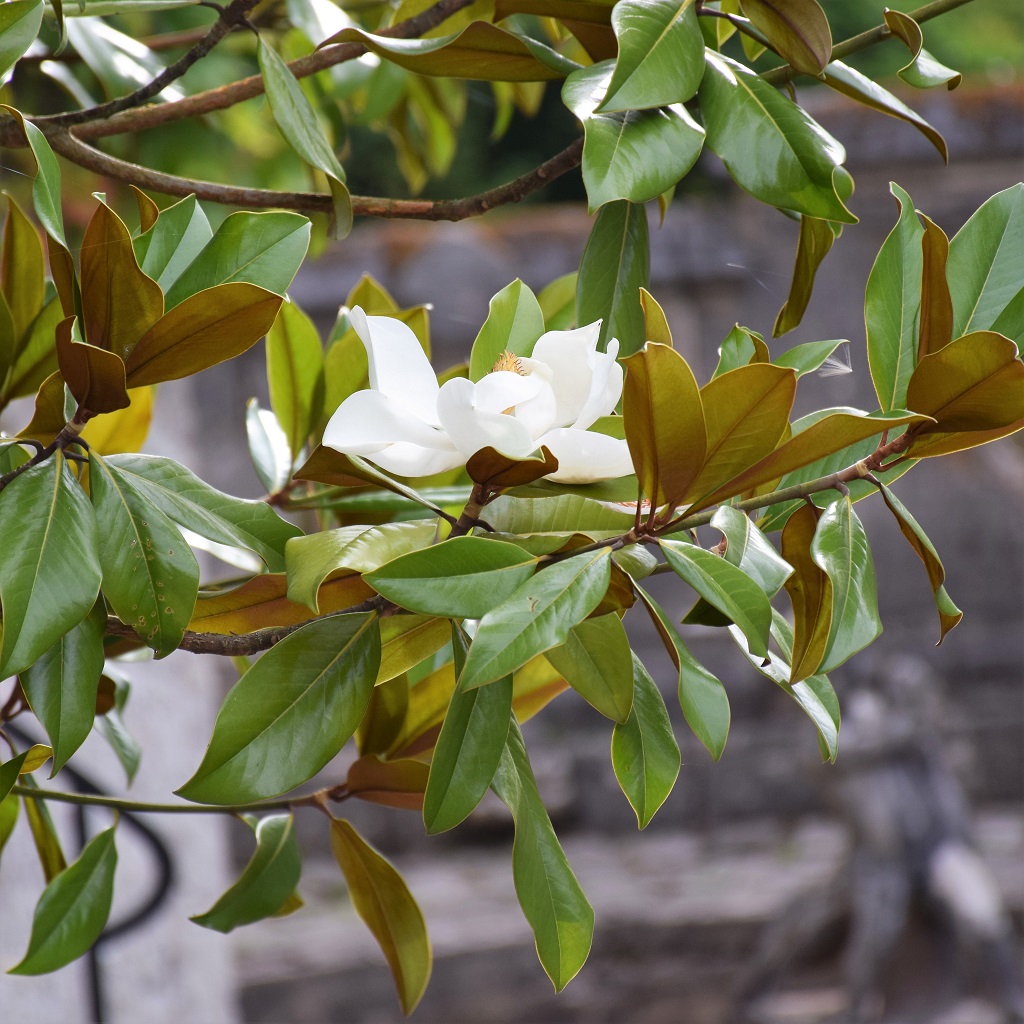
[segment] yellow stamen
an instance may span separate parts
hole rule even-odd
[[[505,371],[513,372],[521,376],[527,376],[528,372],[523,366],[519,357],[506,349],[499,356],[492,369],[492,372]]]

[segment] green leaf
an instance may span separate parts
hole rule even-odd
[[[114,688],[114,707],[96,718],[95,727],[97,731],[108,743],[125,772],[127,782],[131,785],[140,764],[142,753],[141,747],[128,730],[122,716],[130,691],[130,685],[125,681],[107,674],[101,681],[101,685],[112,684]]]
[[[259,480],[270,495],[279,493],[291,479],[292,456],[288,440],[273,411],[262,409],[255,398],[250,398],[246,404],[246,431],[250,457]]]
[[[902,40],[911,52],[912,61],[897,73],[902,80],[915,87],[925,89],[945,84],[948,90],[956,89],[963,77],[960,73],[941,64],[929,53],[923,49],[923,35],[919,25],[912,17],[899,11],[887,9],[884,12],[884,19],[891,33]]]
[[[562,851],[539,793],[518,725],[511,721],[500,764],[492,785],[495,792],[511,811],[515,826],[515,836],[512,855],[513,877],[519,902],[534,934],[539,959],[557,991],[561,991],[581,969],[589,953],[593,936],[594,914]]]
[[[624,723],[629,718],[634,698],[634,676],[629,640],[618,614],[610,613],[599,617],[584,620],[571,630],[566,643],[547,652],[545,656],[555,670],[598,711],[616,723]]]
[[[31,665],[91,611],[99,591],[101,573],[97,553],[97,523],[89,500],[69,469],[60,450],[48,460],[22,473],[7,486],[0,501],[0,537],[17,538],[17,544],[6,542],[0,550],[0,602],[3,608],[3,633],[0,648],[0,679],[21,672]]]
[[[10,795],[0,800],[0,852],[1,854],[16,825],[21,801],[17,795]]]
[[[650,260],[648,223],[643,206],[623,200],[605,204],[598,213],[582,256],[577,285],[577,320],[582,326],[602,319],[599,347],[604,350],[612,338],[618,339],[620,345],[619,356],[627,356],[641,349],[646,339],[639,289],[649,285]]]
[[[722,506],[715,511],[710,524],[722,533],[728,542],[724,556],[727,561],[739,568],[756,583],[769,598],[774,597],[792,574],[793,568],[784,558],[780,556],[765,535],[745,514],[730,506]]]
[[[267,371],[271,406],[288,439],[293,461],[298,456],[314,429],[323,401],[323,354],[319,335],[313,322],[293,301],[283,304],[277,318],[267,335]]]
[[[301,535],[301,531],[282,519],[264,502],[235,498],[212,488],[178,463],[163,457],[134,454],[109,456],[105,461],[148,502],[165,512],[170,519],[189,530],[215,542],[250,549],[262,558],[271,572],[283,571],[285,544],[290,539]]]
[[[857,70],[839,61],[834,61],[827,66],[823,77],[826,84],[835,90],[871,108],[912,124],[933,144],[943,158],[944,162],[948,163],[948,148],[944,137],[924,119],[897,97]]]
[[[436,834],[454,827],[463,821],[478,804],[491,784],[505,748],[512,708],[513,681],[511,674],[487,686],[467,691],[454,688],[431,761],[430,772],[423,804],[423,819],[428,834]],[[462,672],[468,647],[468,638],[459,626],[453,624],[453,642],[456,677]]]
[[[25,762],[29,754],[27,749],[0,765],[0,800],[5,800],[13,787],[19,780]]]
[[[227,217],[198,255],[176,279],[166,295],[166,307],[168,311],[190,296],[220,284],[236,282],[248,283],[283,296],[306,255],[312,226],[306,217],[286,212],[249,213],[240,212]]]
[[[516,589],[534,574],[537,562],[516,545],[479,537],[455,537],[445,542],[408,553],[365,575],[365,581],[386,598],[411,611],[454,618],[481,618],[497,605],[509,598]]]
[[[285,637],[250,668],[230,691],[218,715],[211,740],[196,774],[175,792],[190,800],[218,804],[240,803],[278,795],[306,782],[340,751],[359,724],[368,703],[380,662],[380,634],[375,613],[346,615],[313,621]]]
[[[0,295],[6,303],[11,317],[12,345],[9,354],[12,363],[19,355],[26,342],[29,329],[43,307],[45,295],[45,265],[42,247],[37,229],[11,197],[7,195],[7,214],[4,222],[0,252],[2,263],[0,270]]]
[[[524,498],[503,495],[487,506],[486,520],[494,530],[509,535],[557,534],[563,536],[574,533],[580,533],[591,536],[601,533],[625,533],[633,524],[633,513],[611,508],[604,504],[575,494],[566,494],[552,497]]]
[[[815,77],[819,76],[828,62],[832,51],[832,40],[827,16],[815,0],[740,0],[740,8],[778,54],[796,70]]]
[[[537,573],[518,587],[510,597],[487,613],[480,621],[459,682],[462,689],[468,690],[499,679],[524,665],[533,657],[565,642],[571,629],[585,618],[597,607],[608,588],[611,578],[610,548],[603,548],[559,561]]]
[[[718,761],[723,753],[729,730],[731,717],[727,694],[721,682],[693,657],[665,612],[652,597],[639,587],[635,587],[668,653],[679,672],[678,695],[684,717],[694,734],[708,750],[714,760]]]
[[[22,686],[33,712],[45,729],[53,748],[52,778],[88,736],[95,718],[97,689],[103,666],[103,637],[106,624],[106,611],[100,602],[92,613],[62,637],[33,664],[20,674]]]
[[[817,565],[826,572],[832,585],[832,614],[827,645],[820,667],[821,672],[831,671],[855,653],[872,643],[882,631],[882,624],[878,614],[876,583],[872,557],[864,528],[853,509],[849,496],[831,504],[819,520],[811,548],[812,557]]]
[[[681,104],[641,111],[607,112],[598,108],[612,74],[612,61],[603,62],[575,72],[566,79],[562,91],[563,100],[583,125],[585,133],[582,170],[591,212],[607,203],[622,199],[640,203],[656,198],[675,185],[694,166],[703,146],[704,132]]]
[[[544,315],[536,297],[530,288],[517,278],[490,299],[488,315],[472,346],[469,365],[469,379],[476,382],[493,369],[504,351],[519,356],[530,356],[536,342],[545,331]]]
[[[205,213],[192,194],[160,212],[158,222],[133,240],[136,257],[143,272],[158,283],[163,292],[168,292],[180,276],[199,255],[213,237],[213,232]]]
[[[766,655],[771,618],[771,608],[764,591],[741,569],[709,551],[690,543],[661,539],[660,546],[674,572],[694,589],[703,598],[725,615],[741,629],[747,638],[752,652]]]
[[[733,179],[756,199],[774,206],[826,220],[856,224],[857,218],[846,208],[837,188],[845,153],[842,146],[797,105],[745,67],[709,50],[705,57],[707,67],[700,92],[700,105],[709,148],[720,157]]]
[[[55,332],[63,317],[63,311],[59,299],[55,296],[43,308],[35,318],[20,343],[20,351],[11,367],[5,388],[2,393],[7,400],[35,394],[45,379],[58,368],[55,341]]]
[[[613,7],[611,21],[618,43],[618,55],[600,107],[602,112],[637,110],[684,103],[694,96],[704,74],[704,47],[693,0],[625,0]]]
[[[800,226],[795,263],[790,290],[786,301],[777,316],[773,329],[773,337],[779,337],[798,326],[802,319],[810,299],[817,270],[832,246],[837,236],[830,222],[802,214],[800,218]]]
[[[991,197],[972,215],[950,242],[947,272],[954,311],[953,337],[958,337],[973,331],[993,329],[1013,339],[1020,346],[1024,346],[1024,302],[1020,268],[1024,262],[1024,184],[1017,184]],[[1006,316],[1015,309],[1016,316]]]
[[[798,378],[817,370],[827,363],[840,346],[850,344],[845,339],[800,343],[773,359],[775,365],[796,369]],[[836,357],[836,363],[843,363],[843,356]],[[832,372],[845,372],[837,367]]]
[[[189,918],[197,924],[226,934],[237,927],[275,915],[291,897],[301,875],[301,856],[296,838],[293,814],[280,814],[263,817],[258,823],[250,821],[255,833],[256,849],[241,875],[207,912]]]
[[[192,615],[197,596],[200,572],[195,556],[174,524],[149,495],[135,486],[136,478],[121,470],[113,459],[105,460],[92,451],[90,455],[90,480],[92,501],[103,527],[99,534],[98,544],[104,594],[118,618],[132,627],[142,640],[162,657],[178,647]]]
[[[48,884],[36,906],[28,949],[23,959],[7,973],[18,975],[37,975],[57,970],[81,956],[95,943],[102,931],[109,915],[113,893],[113,880],[117,859],[113,827],[95,836],[86,846],[77,860],[60,873]]]
[[[67,246],[62,219],[61,178],[60,167],[50,146],[41,130],[24,118],[20,111],[1,103],[0,108],[15,119],[22,129],[36,164],[36,171],[32,192],[34,209],[39,220],[49,235],[67,251]]]
[[[391,864],[367,843],[348,821],[332,819],[330,829],[331,848],[345,877],[354,909],[367,925],[381,947],[393,975],[402,1009],[405,1014],[412,1013],[426,988],[431,971],[432,957],[424,919],[420,910],[401,877]]]
[[[959,623],[963,615],[949,597],[944,587],[945,570],[933,545],[916,519],[889,488],[880,483],[879,488],[885,503],[895,517],[904,536],[924,563],[933,592],[940,619],[940,644],[948,632]]]
[[[23,802],[33,840],[45,880],[49,883],[61,872],[66,869],[66,862],[54,824],[44,801],[27,797]],[[21,784],[33,789],[38,788],[31,776],[26,775],[21,778]]]
[[[0,6],[0,80],[11,69],[34,41],[40,29],[44,7],[42,0],[13,0]]]
[[[352,228],[352,206],[344,171],[328,141],[317,114],[287,64],[260,37],[257,51],[258,61],[271,111],[281,133],[295,152],[308,164],[324,173],[327,178],[333,202],[332,235],[338,239],[344,238]]]
[[[436,526],[430,519],[370,526],[355,525],[296,538],[288,544],[285,552],[288,578],[288,599],[318,611],[317,595],[320,587],[330,574],[342,570],[368,572],[402,555],[429,545],[435,537]]]
[[[545,330],[564,330],[572,328],[576,322],[576,297],[578,272],[572,272],[561,276],[544,287],[538,295],[537,299],[543,313]]]
[[[637,815],[639,829],[645,828],[673,789],[680,769],[681,758],[664,701],[656,684],[636,655],[631,655],[635,691],[630,712],[626,722],[615,725],[611,746],[612,765],[619,784]]]

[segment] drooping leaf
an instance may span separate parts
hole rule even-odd
[[[92,501],[103,527],[98,536],[99,559],[103,574],[103,591],[115,614],[161,656],[177,648],[192,616],[199,585],[199,566],[189,546],[168,516],[134,485],[133,477],[119,469],[117,465],[90,452],[90,480]]]
[[[0,647],[0,679],[22,671],[31,665],[88,614],[97,599],[101,575],[97,552],[97,520],[87,497],[70,470],[60,450],[49,459],[22,473],[5,488],[0,503],[0,537],[17,538],[17,543],[6,541],[0,551],[0,603],[3,609],[3,632]]]
[[[823,661],[827,648],[832,618],[833,590],[829,575],[812,559],[811,548],[821,514],[817,509],[805,504],[798,508],[789,518],[782,532],[781,541],[783,556],[794,568],[794,573],[786,582],[785,586],[793,607],[793,634],[790,657],[791,667],[787,682],[794,684],[815,674]]]
[[[213,237],[213,232],[205,213],[193,194],[162,211],[156,223],[133,240],[135,255],[143,272],[155,281],[166,294],[182,273],[198,256]]]
[[[117,859],[113,827],[94,837],[86,846],[78,859],[50,881],[36,906],[29,946],[23,959],[7,973],[18,975],[37,975],[57,970],[81,956],[93,945],[105,926],[110,910],[113,892],[113,878]]]
[[[672,790],[679,773],[681,758],[664,701],[656,684],[635,654],[631,654],[635,690],[630,712],[626,722],[615,725],[611,747],[612,764],[619,784],[637,815],[639,829],[645,828]]]
[[[216,719],[212,738],[197,772],[177,792],[188,800],[221,804],[245,802],[278,795],[307,781],[338,753],[357,728],[370,697],[380,661],[380,636],[376,614],[353,614],[314,621],[284,638],[247,671],[228,695]]]
[[[545,656],[555,670],[586,700],[598,711],[616,723],[624,723],[629,718],[634,696],[634,674],[628,638],[618,614],[611,613],[597,617],[586,619],[573,628],[564,644],[546,652]]]
[[[453,828],[468,816],[487,792],[502,757],[511,718],[513,681],[511,674],[489,685],[470,690],[454,689],[436,744],[423,804],[423,818],[428,834],[435,834]],[[456,677],[462,672],[469,647],[468,638],[459,626],[453,624],[452,631]]]
[[[40,222],[51,237],[66,253],[67,247],[61,209],[61,176],[59,164],[43,132],[30,121],[26,121],[21,112],[6,104],[0,104],[0,108],[13,118],[21,128],[36,165],[36,171],[32,192],[34,209]]]
[[[96,716],[95,729],[106,740],[123,768],[128,784],[132,782],[141,762],[142,752],[141,746],[129,731],[123,719],[123,713],[130,691],[129,683],[121,679],[115,679],[108,675],[104,675],[100,682],[101,691],[107,684],[112,687],[114,695],[114,706],[101,715]]]
[[[800,226],[795,264],[789,294],[776,319],[773,329],[773,337],[779,337],[798,326],[802,319],[810,299],[817,270],[835,241],[836,233],[830,222],[802,214],[800,221]]]
[[[533,657],[565,642],[571,629],[594,611],[608,589],[612,568],[609,548],[603,548],[559,561],[537,573],[518,587],[511,596],[491,610],[481,619],[459,680],[461,689],[469,690],[501,678],[523,665]]]
[[[897,72],[902,80],[915,87],[924,89],[944,85],[950,90],[955,89],[960,83],[963,77],[960,73],[941,64],[929,53],[923,49],[923,34],[918,24],[911,16],[899,11],[887,9],[884,12],[884,19],[891,33],[902,40],[911,52],[912,58],[910,63]]]
[[[408,715],[410,703],[410,681],[406,673],[395,677],[375,687],[363,719],[356,732],[357,747],[361,756],[385,754],[402,730]]]
[[[655,109],[608,112],[598,108],[612,77],[612,61],[606,61],[572,73],[562,86],[563,101],[581,122],[585,132],[582,172],[591,212],[607,203],[622,200],[640,203],[656,198],[672,187],[693,167],[703,146],[704,132],[681,103]]]
[[[297,457],[315,428],[323,401],[323,356],[319,335],[313,322],[293,301],[283,305],[277,318],[267,335],[267,371],[271,406],[287,437],[293,461]]]
[[[494,791],[511,811],[515,826],[512,862],[517,897],[534,935],[539,959],[557,991],[561,991],[584,965],[592,943],[594,914],[562,851],[539,793],[518,725],[511,722],[493,787]]]
[[[392,973],[403,1012],[410,1015],[421,998],[430,976],[432,956],[423,916],[403,880],[394,867],[366,842],[348,821],[332,819],[330,829],[331,848],[346,880],[353,905],[380,945]]]
[[[517,278],[489,300],[488,316],[477,335],[471,350],[469,369],[469,380],[477,381],[494,369],[502,353],[508,352],[516,356],[530,356],[535,344],[545,329],[544,316],[539,303],[532,290]]]
[[[842,146],[796,104],[748,69],[724,56],[710,51],[706,52],[706,70],[700,92],[700,106],[707,135],[707,146],[718,155],[735,181],[756,198],[768,204],[818,218],[843,223],[857,223],[840,196],[838,181],[846,172],[840,168],[846,156]]]
[[[39,862],[46,882],[51,883],[67,866],[58,835],[46,804],[43,800],[26,797],[24,801],[25,811]],[[20,780],[21,784],[32,789],[39,788],[31,776],[23,776]]]
[[[740,0],[741,11],[764,36],[775,51],[797,71],[817,77],[823,71],[831,56],[832,42],[828,19],[816,0]]]
[[[301,875],[301,856],[295,834],[293,814],[277,814],[249,822],[255,834],[256,848],[240,876],[217,900],[209,910],[189,919],[202,926],[225,934],[237,927],[270,917],[277,913],[293,893]]]
[[[354,797],[384,806],[419,811],[423,810],[429,767],[420,760],[404,759],[382,761],[376,755],[363,755],[349,767],[345,784],[348,793]]]
[[[455,537],[443,543],[410,552],[365,575],[364,580],[384,596],[410,611],[453,618],[480,618],[507,598],[534,573],[537,563],[520,548],[504,542],[475,537]]]
[[[599,348],[605,349],[609,340],[616,337],[620,345],[620,356],[627,356],[641,349],[645,341],[644,318],[639,299],[639,289],[649,285],[649,234],[645,210],[642,205],[623,200],[605,204],[599,211],[582,256],[577,284],[577,319],[580,325],[602,320]]]
[[[921,308],[919,332],[918,360],[945,347],[952,340],[953,312],[947,276],[947,262],[949,243],[944,232],[926,216],[921,215],[925,226],[922,240],[922,267]]]
[[[24,339],[32,323],[43,308],[45,293],[45,271],[42,245],[36,228],[9,194],[7,200],[7,213],[4,221],[0,259],[0,293],[10,313],[13,346],[10,353],[12,365],[24,344],[18,344],[19,339]]]
[[[62,637],[33,664],[21,673],[21,684],[33,712],[45,729],[53,748],[53,764],[51,775],[55,775],[89,735],[95,716],[97,689],[103,666],[103,636],[107,616],[100,603],[86,618]]]
[[[793,572],[792,566],[780,556],[762,531],[744,514],[731,506],[723,505],[715,513],[711,521],[712,526],[722,532],[728,544],[723,556],[757,583],[764,593],[770,598],[776,595]]]
[[[284,570],[284,545],[291,538],[301,535],[301,531],[282,519],[264,502],[235,498],[214,489],[176,462],[163,457],[122,453],[105,460],[141,495],[179,525],[212,541],[253,551],[261,557],[271,572]]]

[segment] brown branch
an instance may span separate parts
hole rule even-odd
[[[208,54],[217,43],[238,26],[244,24],[247,13],[259,0],[233,0],[228,6],[222,9],[220,15],[206,34],[180,58],[166,68],[150,82],[129,94],[102,104],[76,111],[36,118],[35,123],[43,130],[48,126],[66,127],[109,118],[118,113],[141,105],[150,99],[157,96],[166,88],[181,77],[198,61]]]
[[[286,192],[226,185],[176,176],[121,160],[87,145],[66,129],[49,134],[50,144],[54,151],[77,165],[105,176],[169,195],[184,196],[194,194],[199,198],[227,205],[258,208],[288,209],[306,213],[331,213],[332,197],[321,193]],[[531,171],[507,183],[479,194],[454,200],[402,199],[368,196],[352,196],[353,215],[440,221],[457,221],[480,215],[495,207],[519,201],[580,164],[583,142],[581,137],[561,152]]]

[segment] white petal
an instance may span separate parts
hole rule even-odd
[[[530,377],[539,383],[538,393],[527,401],[518,403],[515,407],[514,415],[517,420],[525,425],[531,436],[536,438],[556,425],[557,401],[554,393],[546,377],[549,368],[538,362],[535,366],[543,369],[543,374],[539,372],[531,372]]]
[[[437,405],[439,417],[444,428],[454,445],[466,459],[483,447],[490,446],[507,455],[514,457],[525,457],[535,450],[536,446],[527,428],[510,415],[486,411],[477,408],[475,384],[465,378],[452,378],[441,387]]]
[[[622,393],[623,381],[623,369],[616,359],[619,348],[619,342],[612,338],[605,353],[595,353],[594,357],[595,363],[590,392],[584,405],[572,426],[578,429],[586,430],[600,417],[610,414],[614,409]]]
[[[559,461],[559,469],[547,478],[561,483],[589,483],[628,475],[634,472],[626,441],[598,433],[568,428],[557,428],[537,439],[536,444],[548,447]]]
[[[570,331],[550,331],[541,336],[533,350],[531,361],[544,363],[550,368],[552,388],[557,400],[556,424],[566,426],[576,421],[583,409],[591,392],[591,388],[596,348],[599,339],[600,321],[585,327]]]
[[[414,444],[404,442],[391,445],[377,453],[365,457],[386,472],[399,476],[408,477],[428,476],[461,466],[467,460],[458,452],[424,448]]]
[[[478,410],[488,412],[501,413],[535,397],[546,384],[540,377],[525,376],[509,371],[496,371],[487,374],[476,383],[474,403]]]
[[[397,442],[410,442],[421,447],[451,452],[455,449],[444,432],[425,423],[400,404],[387,396],[372,390],[362,390],[348,397],[333,414],[324,432],[322,443],[344,454],[369,455]]]
[[[350,322],[366,348],[369,366],[369,377],[371,388],[395,400],[426,423],[438,427],[436,408],[438,389],[437,378],[415,334],[406,324],[394,318],[382,316],[367,317],[360,307],[354,307],[349,313]]]

